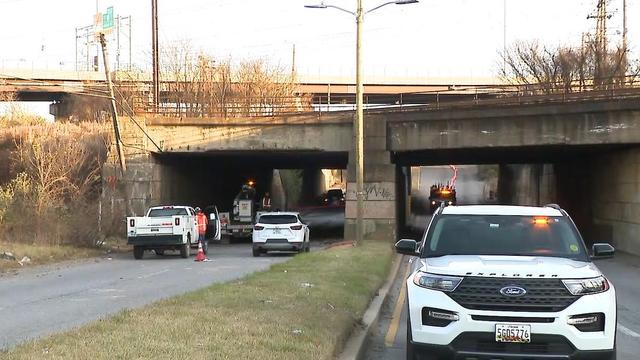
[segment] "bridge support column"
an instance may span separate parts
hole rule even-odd
[[[554,202],[555,196],[555,175],[552,164],[501,164],[500,169],[498,189],[500,202],[506,204],[530,206],[536,206]]]
[[[365,142],[364,151],[365,155],[364,170],[364,222],[363,237],[367,239],[395,241],[397,236],[396,177],[396,166],[391,161],[387,146],[387,129],[384,117],[376,115],[365,114]],[[356,194],[355,148],[350,151],[347,175],[347,194],[345,216],[345,229],[344,234],[346,240],[355,239],[355,228],[357,209]]]

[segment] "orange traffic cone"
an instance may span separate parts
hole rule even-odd
[[[199,240],[198,245],[198,252],[196,257],[194,261],[198,262],[202,262],[207,260],[203,250],[202,244]]]

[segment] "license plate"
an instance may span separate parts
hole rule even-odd
[[[500,324],[496,324],[496,332],[495,336],[496,342],[519,343],[530,343],[531,339],[531,325]]]
[[[277,228],[275,229],[273,229],[274,234],[280,234],[281,232],[281,230]]]
[[[154,232],[159,232],[159,228],[153,228],[149,231]]]

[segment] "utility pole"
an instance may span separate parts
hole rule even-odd
[[[627,68],[628,64],[628,42],[627,35],[628,37],[627,18],[627,0],[623,0],[623,55],[623,68],[625,72],[624,75],[626,75]]]
[[[503,0],[503,72],[506,77],[507,71],[507,0]]]
[[[78,69],[78,29],[76,26],[75,31],[75,70],[77,73]]]
[[[159,102],[159,68],[158,41],[158,27],[157,4],[157,0],[151,0],[152,6],[152,55],[153,89],[153,106],[156,111],[158,110]]]
[[[116,104],[113,87],[109,66],[107,46],[105,37],[103,33],[99,33],[100,42],[102,49],[105,72],[108,88],[110,100],[110,107],[112,118],[116,148],[122,176],[123,178],[126,171],[126,166],[124,154],[121,145],[121,138],[118,120],[118,115],[116,109]]]
[[[116,109],[116,104],[113,87],[109,66],[108,54],[106,41],[104,33],[99,33],[99,40],[102,50],[106,78],[110,100],[110,108],[112,116],[115,143],[120,167],[121,177],[124,185],[125,183],[124,179],[126,172],[126,167],[125,156],[122,147],[121,135],[118,120],[118,115]],[[130,204],[128,191],[125,184],[123,192],[125,204],[125,211],[129,214],[133,214]]]
[[[292,71],[291,69],[292,74],[292,78],[295,78],[296,72],[296,46],[297,45],[293,44],[292,49]]]
[[[587,19],[596,19],[595,53],[595,63],[594,85],[602,85],[603,81],[603,66],[606,58],[608,45],[607,44],[607,19],[611,18],[611,15],[607,11],[607,0],[598,0],[596,13],[588,16]]]

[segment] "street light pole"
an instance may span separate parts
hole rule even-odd
[[[356,213],[356,238],[354,244],[355,246],[363,240],[364,228],[363,220],[364,214],[364,122],[363,95],[364,91],[363,87],[362,70],[362,28],[364,17],[362,5],[362,0],[357,0],[356,20],[356,102],[355,135],[356,189],[357,212]]]
[[[356,115],[354,123],[355,141],[356,192],[356,238],[353,245],[359,244],[363,239],[364,235],[364,224],[363,220],[364,214],[364,120],[363,97],[364,91],[362,71],[362,27],[364,19],[364,15],[391,4],[402,5],[417,3],[419,0],[399,0],[389,1],[375,7],[367,11],[363,11],[362,0],[357,0],[357,5],[355,13],[337,6],[326,4],[322,2],[316,5],[305,5],[305,7],[319,9],[333,8],[353,15],[356,19]]]

